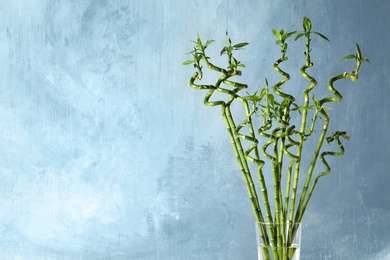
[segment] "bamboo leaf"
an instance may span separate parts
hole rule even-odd
[[[293,111],[297,111],[298,109],[298,111],[309,110],[313,108],[313,106],[300,106],[302,107],[297,107],[292,109]]]
[[[373,63],[369,60],[370,59],[364,58],[363,57],[362,62],[365,61],[369,63]]]
[[[239,49],[249,44],[250,43],[244,42],[243,43],[239,43],[233,46],[233,48],[238,49]]]
[[[340,61],[345,60],[352,59],[356,59],[357,57],[353,54],[349,54],[351,55],[348,55],[342,58]]]
[[[315,34],[326,40],[330,42],[330,40],[324,35],[318,32],[314,32],[314,34]]]
[[[326,140],[328,144],[329,144],[334,141],[334,136],[328,136],[330,137],[326,137]]]
[[[292,31],[294,32],[287,33],[286,39],[290,37],[295,34],[296,34],[296,31]]]
[[[233,56],[232,63],[234,67],[236,67],[238,63],[238,62]]]
[[[298,111],[301,115],[301,111],[298,110],[299,106],[295,103],[292,104],[292,105],[294,108],[290,110],[294,111]]]
[[[204,50],[205,49],[212,43],[216,41],[215,40],[208,40],[204,46]]]
[[[262,98],[266,95],[268,91],[267,92],[267,88],[263,88],[260,93],[259,96]]]
[[[196,43],[200,49],[202,46],[201,39],[199,33],[197,33],[197,42]]]
[[[270,105],[271,103],[271,105],[273,108],[275,103],[274,96],[272,94],[268,94],[267,96],[267,100]]]
[[[225,47],[221,50],[220,54],[221,56],[227,52],[227,47]]]
[[[297,40],[306,34],[304,33],[298,33],[294,40],[296,41]]]
[[[285,98],[280,105],[281,109],[283,109],[288,106],[289,102],[289,99],[287,98]]]
[[[305,32],[307,33],[311,32],[312,25],[310,19],[306,17],[304,17],[303,20],[303,27]]]
[[[339,135],[341,136],[347,140],[351,139],[350,138],[347,134],[346,132],[343,132]]]
[[[362,58],[360,47],[358,44],[359,43],[356,43],[356,47],[357,51],[356,56],[358,60],[361,60]]]
[[[195,49],[190,52],[186,53],[188,55],[189,54],[193,54],[197,52],[197,50],[198,49],[194,48]]]
[[[183,61],[183,65],[189,65],[194,63],[194,60],[188,60],[184,62]]]
[[[249,101],[257,102],[261,101],[262,98],[260,96],[254,95],[250,95],[248,96],[243,96],[242,98]]]
[[[276,29],[272,28],[272,32],[276,37],[278,40],[282,40],[282,36]]]

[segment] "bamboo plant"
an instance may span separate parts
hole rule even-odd
[[[204,100],[205,106],[219,106],[224,120],[237,161],[243,177],[256,220],[255,222],[282,223],[262,232],[261,237],[271,251],[264,250],[265,260],[273,254],[274,259],[290,259],[293,252],[289,252],[292,241],[296,231],[297,223],[301,222],[318,181],[322,177],[328,175],[331,169],[326,157],[333,156],[343,156],[344,148],[341,140],[349,138],[345,131],[337,131],[328,135],[330,120],[327,104],[342,101],[342,95],[334,86],[336,82],[350,78],[354,83],[358,80],[361,64],[370,61],[362,56],[360,46],[356,43],[356,54],[347,55],[340,60],[354,59],[356,63],[355,68],[349,72],[345,72],[330,78],[327,85],[331,95],[318,99],[312,92],[317,86],[317,80],[306,71],[314,65],[311,58],[311,41],[313,36],[329,41],[322,33],[312,31],[312,24],[309,18],[303,17],[303,31],[299,32],[271,29],[282,56],[273,63],[274,70],[281,75],[281,80],[271,87],[265,78],[265,86],[252,94],[241,94],[249,85],[237,82],[234,77],[242,75],[241,68],[246,66],[234,56],[234,51],[242,49],[249,44],[247,42],[233,44],[227,33],[227,44],[219,54],[227,56],[227,67],[222,67],[212,63],[205,51],[215,40],[209,40],[203,43],[199,35],[194,42],[194,49],[189,53],[193,59],[185,61],[184,65],[193,65],[196,71],[189,80],[189,87],[207,91]],[[308,82],[299,95],[289,93],[282,89],[290,79],[290,75],[280,68],[281,64],[288,61],[288,40],[294,36],[296,40],[304,38],[304,62],[299,71],[301,76]],[[196,83],[203,79],[204,66],[220,74],[213,85]],[[303,174],[302,166],[305,145],[313,145],[309,167]],[[238,116],[233,116],[231,107],[236,101],[242,105],[245,115],[242,120],[237,120]],[[251,169],[256,169],[262,201],[261,205],[254,181],[254,174]],[[325,149],[323,145],[325,141],[329,143],[335,142],[338,146],[337,151]],[[322,170],[315,174],[316,166],[319,161],[323,164]],[[214,93],[223,93],[226,98],[215,98]],[[266,163],[270,165],[271,172],[265,170]],[[249,164],[254,162],[255,168]]]

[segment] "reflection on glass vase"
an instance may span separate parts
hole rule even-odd
[[[272,223],[256,222],[256,231],[258,254],[258,260],[300,260],[301,235],[301,227],[300,223]]]

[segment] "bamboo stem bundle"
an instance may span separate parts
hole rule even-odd
[[[328,88],[332,95],[318,100],[314,95],[310,99],[310,94],[318,84],[316,79],[306,71],[314,66],[310,56],[311,50],[311,35],[316,35],[328,41],[330,40],[321,33],[312,31],[312,24],[309,18],[303,17],[303,31],[298,33],[271,29],[277,40],[276,44],[280,46],[281,56],[273,65],[274,70],[283,78],[271,87],[268,86],[268,79],[265,80],[265,87],[251,95],[242,96],[239,92],[249,87],[245,84],[237,82],[232,79],[243,74],[238,68],[246,66],[234,57],[233,52],[244,48],[248,43],[244,42],[233,45],[227,33],[227,45],[221,50],[221,55],[227,55],[227,68],[220,67],[210,62],[210,58],[206,54],[206,49],[215,40],[209,40],[204,45],[198,33],[194,49],[190,53],[194,59],[183,62],[187,65],[192,64],[197,71],[193,74],[189,81],[189,86],[196,89],[207,90],[203,103],[208,106],[221,106],[221,112],[249,197],[255,217],[257,222],[263,222],[274,223],[269,230],[261,229],[260,234],[263,243],[271,248],[271,252],[263,248],[264,257],[268,260],[272,252],[274,259],[286,260],[290,259],[293,252],[289,252],[294,237],[297,230],[297,223],[301,222],[314,190],[320,178],[329,174],[332,169],[326,159],[327,156],[343,156],[344,148],[340,138],[349,139],[345,131],[337,131],[327,137],[330,120],[325,103],[342,102],[342,94],[333,86],[337,81],[350,78],[353,82],[357,82],[361,64],[370,60],[362,57],[360,47],[356,43],[356,54],[347,55],[342,60],[353,59],[357,62],[354,71],[342,73],[329,79]],[[297,41],[300,37],[305,37],[305,63],[300,69],[300,75],[310,83],[303,91],[303,105],[297,105],[295,96],[286,92],[282,88],[290,79],[290,75],[280,68],[281,64],[288,61],[287,52],[288,48],[287,41],[294,34]],[[319,118],[322,119],[322,127],[303,183],[302,190],[298,196],[302,159],[305,152],[304,145],[312,136]],[[198,84],[194,81],[201,81],[203,77],[203,62],[209,69],[222,74],[214,84]],[[237,124],[230,106],[236,101],[242,104],[246,118]],[[255,163],[263,203],[261,205],[253,179],[249,163]],[[271,163],[272,189],[269,191],[263,168],[267,161]],[[336,141],[339,151],[324,151],[323,146],[325,140],[329,143]],[[296,131],[296,126],[291,120],[293,113],[300,113],[300,129]],[[313,176],[319,158],[325,170]],[[263,118],[260,126],[256,131],[253,116]],[[226,95],[226,99],[211,100],[216,92]],[[272,191],[274,207],[272,211],[269,200]],[[311,114],[313,116],[311,124],[308,128],[308,118]],[[283,175],[287,179],[283,187],[282,181]]]

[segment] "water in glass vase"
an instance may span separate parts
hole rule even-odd
[[[290,222],[284,223],[274,223],[256,222],[256,236],[258,252],[258,260],[300,260],[301,236],[301,227],[300,223],[294,223]],[[270,245],[276,245],[274,247]]]
[[[258,260],[273,260],[277,259],[282,260],[299,260],[300,258],[300,246],[297,244],[293,244],[291,247],[287,248],[287,252],[284,256],[281,249],[280,251],[280,255],[276,259],[270,247],[266,247],[263,245],[258,245]],[[265,253],[266,250],[269,253]]]

